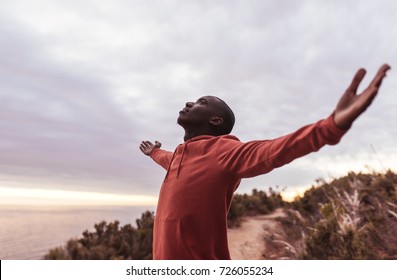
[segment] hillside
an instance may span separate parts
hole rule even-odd
[[[350,173],[346,176],[329,182],[320,181],[320,184],[311,188],[301,197],[292,202],[282,201],[280,194],[272,190],[268,192],[253,190],[252,194],[235,195],[228,217],[229,225],[229,245],[232,259],[397,259],[397,175],[390,171],[385,173],[361,174]],[[117,221],[111,223],[101,222],[95,226],[95,232],[84,232],[82,238],[69,240],[65,246],[52,249],[44,258],[49,259],[151,259],[153,212],[142,213],[142,218],[137,220],[137,228],[127,225],[120,228]]]
[[[239,228],[229,230],[230,236],[229,244],[233,258],[238,259],[397,259],[397,198],[396,194],[397,182],[397,175],[390,171],[384,174],[357,174],[351,173],[347,176],[328,183],[324,182],[320,185],[312,188],[306,192],[302,198],[297,198],[293,203],[285,203],[283,207],[276,210],[273,214],[250,217],[244,217]]]

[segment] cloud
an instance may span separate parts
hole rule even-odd
[[[288,1],[270,3],[265,1],[167,1],[112,1],[38,1],[32,6],[23,1],[11,1],[2,5],[0,31],[0,50],[4,55],[0,59],[0,129],[1,177],[29,181],[45,182],[49,189],[52,184],[63,184],[66,188],[75,189],[83,184],[89,190],[157,194],[164,172],[137,149],[141,139],[160,140],[165,148],[171,150],[182,141],[183,131],[176,124],[177,113],[186,102],[207,94],[218,95],[232,107],[238,117],[234,133],[243,141],[274,138],[329,115],[357,69],[362,66],[368,68],[368,77],[372,77],[382,62],[395,62],[393,50],[397,30],[391,28],[396,4],[392,1],[377,3],[362,1],[359,6],[343,2]],[[358,121],[338,146],[322,150],[318,155],[326,161],[337,161],[335,154],[363,154],[372,143],[380,154],[396,157],[392,146],[397,134],[394,124],[397,101],[393,94],[397,87],[392,71],[374,104]],[[316,177],[315,160],[308,160],[273,173],[246,183],[247,188],[265,182],[269,185],[293,184],[293,177],[299,186]]]
[[[1,93],[2,99],[0,124],[3,136],[0,142],[2,173],[25,176],[51,177],[54,183],[64,177],[76,177],[75,180],[99,179],[121,181],[130,174],[134,164],[125,159],[131,151],[131,135],[136,127],[134,120],[120,111],[114,100],[106,82],[76,68],[71,69],[64,65],[53,61],[51,57],[45,58],[40,49],[41,42],[15,29],[13,37],[7,36],[11,32],[3,29],[1,38],[7,38],[7,44],[1,44],[2,52],[14,54],[6,57],[1,69],[2,73]]]

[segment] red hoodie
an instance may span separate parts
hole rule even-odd
[[[267,173],[276,168],[288,163],[297,158],[319,149],[326,144],[332,145],[337,143],[346,131],[338,128],[334,123],[332,115],[326,119],[304,127],[291,134],[272,140],[252,141],[245,143],[240,142],[236,137],[229,135],[215,137],[207,135],[197,136],[178,146],[174,153],[159,149],[155,149],[150,155],[159,165],[168,170],[160,191],[154,226],[153,259],[230,259],[227,238],[227,213],[230,206],[233,194],[239,185],[242,178],[248,178]]]

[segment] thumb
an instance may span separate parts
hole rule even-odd
[[[162,144],[160,142],[156,141],[155,142],[155,147],[156,147],[160,148]]]

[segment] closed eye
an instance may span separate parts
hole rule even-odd
[[[196,103],[205,104],[207,104],[207,100],[205,99],[198,99]]]

